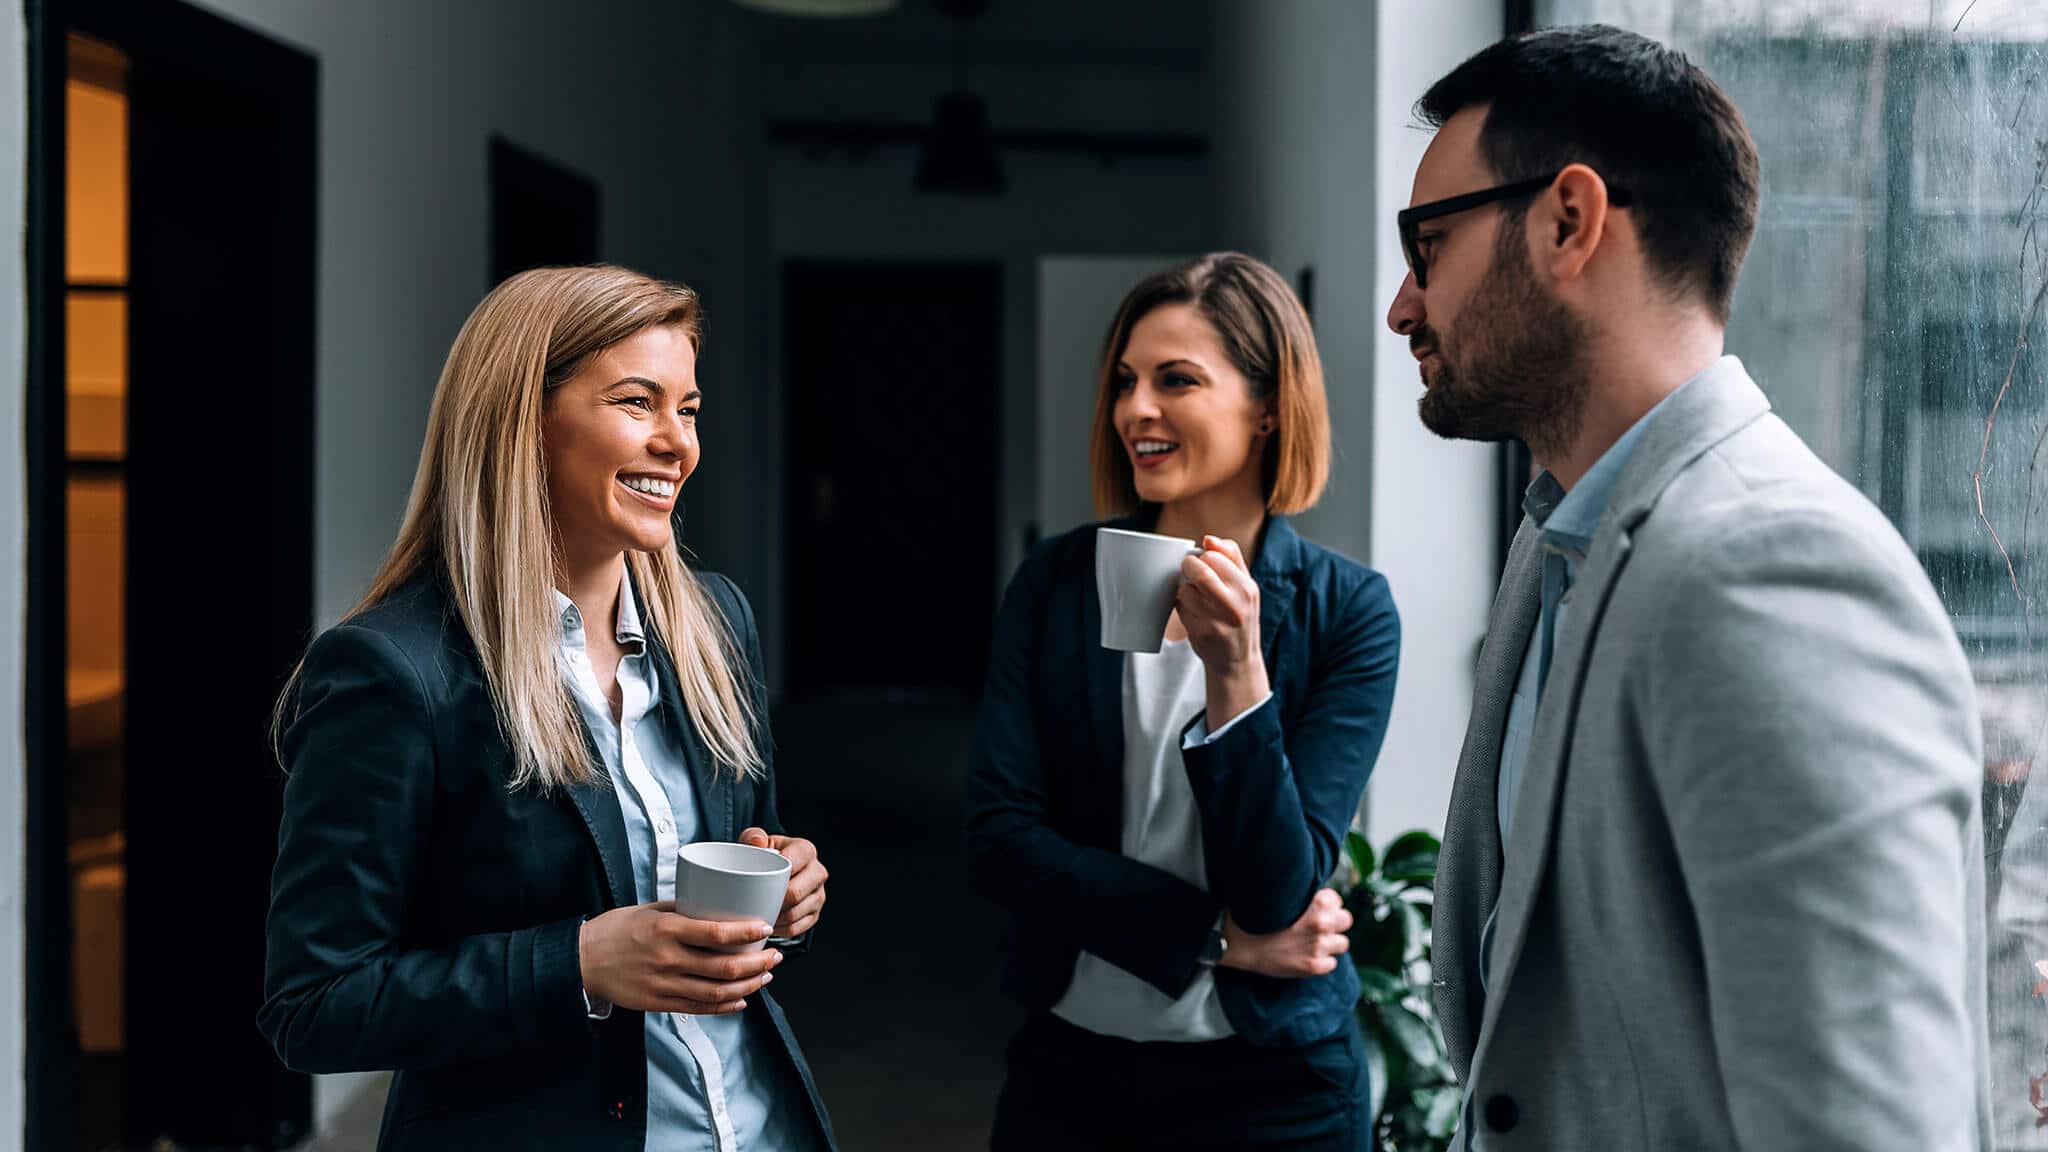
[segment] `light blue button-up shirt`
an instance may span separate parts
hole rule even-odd
[[[658,716],[662,705],[639,611],[628,579],[621,584],[615,637],[625,650],[617,674],[622,703],[617,723],[588,658],[584,620],[572,601],[557,590],[555,598],[562,630],[559,654],[584,719],[598,747],[621,808],[631,852],[635,899],[642,903],[673,898],[677,847],[700,839],[702,827],[693,783],[683,751]],[[644,1018],[648,1073],[646,1148],[730,1151],[808,1147],[809,1139],[792,1109],[775,1107],[775,1052],[751,1013],[718,1016],[648,1013]]]
[[[1570,609],[1570,591],[1587,556],[1615,484],[1641,438],[1658,414],[1687,385],[1681,385],[1646,413],[1609,447],[1568,493],[1548,470],[1537,477],[1525,492],[1524,509],[1538,527],[1544,556],[1544,589],[1537,630],[1525,649],[1501,750],[1497,797],[1499,831],[1504,853],[1509,839],[1553,638],[1563,634]]]

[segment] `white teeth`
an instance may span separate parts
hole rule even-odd
[[[675,486],[670,482],[649,477],[622,477],[621,481],[628,487],[643,493],[665,498],[673,494]]]
[[[1155,440],[1141,440],[1134,443],[1134,450],[1140,455],[1155,455],[1173,450],[1177,445],[1170,442]]]

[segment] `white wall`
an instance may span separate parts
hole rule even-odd
[[[1504,6],[1499,0],[1222,0],[1217,13],[1219,226],[1224,243],[1261,255],[1292,281],[1304,263],[1315,268],[1313,311],[1329,389],[1337,457],[1324,503],[1298,521],[1311,538],[1371,564],[1387,576],[1403,619],[1404,644],[1393,718],[1368,794],[1368,829],[1378,844],[1411,827],[1441,830],[1470,700],[1472,667],[1496,579],[1493,451],[1490,447],[1439,442],[1420,426],[1415,410],[1419,381],[1404,344],[1385,329],[1383,319],[1405,271],[1393,224],[1428,136],[1411,128],[1410,106],[1429,83],[1502,33]]]
[[[26,860],[24,690],[23,672],[26,640],[22,577],[26,570],[26,460],[24,452],[26,272],[23,244],[26,185],[26,31],[21,8],[16,5],[0,23],[0,90],[13,113],[0,118],[0,234],[15,240],[0,246],[0,392],[9,398],[0,405],[0,474],[9,478],[0,491],[0,595],[0,700],[13,702],[0,710],[0,855],[0,988],[8,991],[0,1001],[0,1149],[21,1148],[25,1123],[25,1008],[24,995]]]
[[[488,287],[487,137],[495,132],[587,175],[600,184],[601,255],[699,288],[707,304],[707,344],[700,371],[710,409],[734,431],[731,449],[707,440],[703,464],[686,491],[690,543],[705,561],[757,589],[767,560],[752,535],[748,439],[762,419],[757,304],[765,245],[762,162],[750,76],[749,45],[732,4],[708,1],[549,0],[201,0],[206,6],[320,58],[315,546],[317,623],[328,625],[356,601],[395,535],[418,456],[429,402],[442,359],[461,323]],[[323,1077],[316,1086],[316,1120],[326,1147],[364,1148],[362,1125],[373,1125],[382,1077]]]
[[[1415,408],[1421,389],[1417,367],[1404,341],[1387,331],[1383,321],[1406,271],[1394,222],[1396,212],[1409,204],[1413,173],[1430,138],[1415,127],[1410,108],[1431,83],[1504,33],[1504,5],[1497,0],[1385,0],[1377,6],[1381,43],[1399,49],[1381,54],[1377,80],[1374,203],[1368,218],[1375,230],[1376,272],[1371,320],[1374,337],[1375,483],[1372,494],[1373,563],[1387,575],[1404,618],[1403,666],[1393,716],[1371,800],[1370,829],[1376,843],[1416,826],[1441,832],[1470,704],[1474,666],[1499,574],[1496,543],[1498,455],[1493,445],[1441,441],[1421,426]]]

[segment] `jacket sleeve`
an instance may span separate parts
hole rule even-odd
[[[1884,548],[1837,516],[1790,512],[1722,534],[1673,577],[1668,611],[1641,657],[1647,749],[1697,923],[1718,1076],[1741,1149],[1896,1150],[1975,1147],[1978,1057],[1973,1024],[1973,921],[1982,914],[1981,756],[1971,675],[1944,613],[1904,548]]]
[[[427,695],[412,663],[385,635],[346,624],[326,632],[311,648],[301,671],[296,714],[283,743],[288,776],[266,933],[265,992],[258,1024],[286,1066],[306,1073],[402,1069],[485,1059],[586,1034],[578,949],[580,918],[504,933],[473,936],[434,950],[414,947],[405,939],[406,921],[430,858],[435,746]]]
[[[1071,937],[1084,949],[1177,998],[1199,970],[1198,960],[1222,909],[1209,893],[1171,874],[1111,851],[1080,844],[1062,835],[1052,824],[1045,759],[1038,736],[1040,724],[1086,723],[1086,717],[1043,716],[1037,692],[1040,624],[1051,589],[1049,554],[1042,551],[1027,561],[1005,594],[995,626],[988,675],[974,739],[967,795],[967,853],[971,882],[978,892],[1014,914]]]
[[[1384,578],[1375,572],[1353,590],[1319,629],[1305,696],[1291,722],[1284,722],[1276,695],[1212,740],[1183,750],[1183,759],[1201,817],[1207,878],[1239,927],[1256,935],[1280,931],[1298,919],[1336,869],[1341,848],[1385,735],[1394,692],[1400,641],[1399,620]]]

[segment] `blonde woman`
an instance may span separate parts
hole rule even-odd
[[[1306,313],[1274,270],[1240,253],[1218,253],[1158,273],[1137,284],[1116,313],[1105,345],[1092,438],[1095,501],[1113,525],[1196,540],[1162,652],[1124,654],[1100,647],[1093,525],[1047,541],[1023,562],[999,610],[967,802],[970,868],[976,888],[1012,913],[1004,988],[1033,1013],[1013,1042],[991,1142],[994,1149],[1366,1149],[1373,1108],[1354,1011],[1360,981],[1344,954],[1350,916],[1325,888],[1386,729],[1398,659],[1399,622],[1383,577],[1296,534],[1286,516],[1314,505],[1324,485],[1331,443],[1319,360]]]
[[[685,567],[670,528],[676,495],[698,462],[700,307],[691,290],[611,266],[526,271],[490,292],[460,331],[443,369],[408,510],[396,544],[361,605],[314,642],[280,711],[287,794],[270,910],[262,1028],[288,1067],[316,1072],[394,1069],[380,1149],[829,1149],[830,1126],[787,1022],[765,990],[788,946],[805,938],[823,906],[825,873],[810,842],[783,836],[777,816],[759,647],[749,605],[729,580]],[[788,855],[793,871],[779,923],[710,923],[677,915],[671,902],[677,847],[698,840],[744,840]]]

